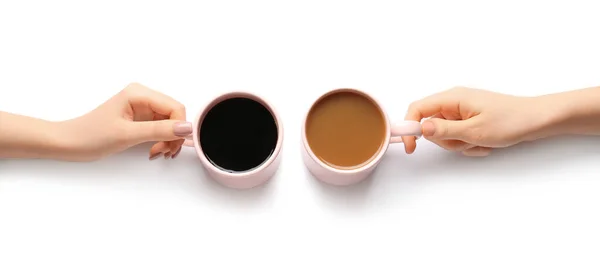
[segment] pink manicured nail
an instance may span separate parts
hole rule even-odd
[[[174,124],[173,129],[174,134],[179,137],[185,137],[189,135],[193,132],[192,124],[188,122],[180,122]]]
[[[425,136],[433,136],[435,133],[435,127],[433,123],[428,121],[426,121],[422,124],[423,134]]]

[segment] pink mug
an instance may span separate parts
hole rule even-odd
[[[418,139],[422,134],[422,128],[420,122],[416,121],[399,121],[392,124],[378,101],[368,94],[364,92],[352,89],[335,89],[323,95],[314,102],[307,113],[303,122],[301,134],[302,138],[302,157],[306,166],[313,176],[325,183],[333,185],[349,185],[357,183],[368,177],[376,167],[387,150],[390,143],[402,143],[402,136],[416,136]],[[358,94],[371,100],[383,114],[386,128],[384,141],[390,142],[384,144],[369,162],[357,168],[349,169],[345,169],[335,168],[323,162],[313,153],[307,139],[306,130],[306,123],[311,110],[321,100],[328,96],[342,91],[351,92]]]
[[[283,140],[283,128],[281,119],[273,107],[263,98],[255,94],[244,92],[231,92],[216,97],[202,108],[193,123],[193,134],[183,145],[194,147],[203,166],[211,177],[219,183],[225,186],[238,189],[248,189],[265,183],[274,175],[280,165]],[[232,170],[233,166],[240,167],[239,163],[249,163],[253,162],[253,166],[244,170]],[[257,120],[263,123],[257,125]]]

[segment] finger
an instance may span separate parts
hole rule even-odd
[[[169,117],[170,116],[157,113],[154,113],[152,117],[152,120],[162,120],[169,119]]]
[[[173,158],[174,158],[176,153],[180,150],[184,141],[185,140],[178,140],[176,141],[170,141],[169,143],[170,153],[171,153]]]
[[[416,149],[416,138],[411,136],[403,136],[402,139],[405,149],[405,152],[408,154],[413,154]]]
[[[405,116],[405,120],[420,121],[425,118],[437,115],[441,116],[442,110],[459,110],[459,106],[457,101],[450,98],[445,97],[443,93],[438,93],[411,103]],[[405,147],[405,153],[410,154],[416,150],[416,137],[410,136],[402,137]]]
[[[185,106],[172,98],[166,95],[148,88],[140,84],[134,83],[128,86],[123,90],[127,95],[129,103],[133,105],[148,105],[154,112],[168,116],[169,119],[185,121],[186,119],[186,115]]]
[[[192,132],[192,124],[188,122],[173,120],[161,120],[159,121],[126,122],[126,129],[128,133],[128,138],[132,143],[136,144],[149,141],[160,141],[169,142],[176,141],[174,148],[181,146],[185,137],[189,136]]]
[[[476,145],[475,145],[458,140],[430,140],[430,141],[444,149],[451,151],[462,152],[469,149],[476,147]],[[439,113],[435,115],[430,118],[447,119],[454,120],[461,119],[455,114],[448,114],[444,115],[441,113]]]
[[[475,145],[470,144],[463,141],[457,140],[429,140],[440,147],[449,151],[452,151],[461,152],[468,149],[475,147]]]
[[[441,118],[442,110],[454,111],[459,111],[458,101],[452,98],[446,97],[447,94],[439,93],[427,97],[417,101],[411,103],[406,114],[405,119],[419,121],[425,118],[431,117],[439,114]]]
[[[405,146],[405,152],[408,154],[412,154],[416,148],[416,143],[417,137],[411,136],[403,136],[402,139],[402,141]],[[444,118],[444,116],[440,113],[438,113],[431,117],[434,118]]]
[[[471,142],[467,139],[467,135],[469,131],[470,125],[472,119],[462,120],[448,120],[437,118],[432,118],[427,120],[422,124],[423,128],[423,135],[426,139],[431,140],[461,140],[467,142]]]
[[[152,146],[149,152],[149,159],[152,160],[156,159],[162,156],[166,153],[170,151],[170,149],[167,143],[168,142],[158,142]]]
[[[405,146],[405,152],[408,154],[412,154],[416,148],[416,137],[411,137],[405,136],[407,137],[402,137],[402,140]],[[432,116],[431,118],[438,118],[445,119],[441,112]],[[434,143],[443,148],[445,147],[436,142],[434,142]]]
[[[142,106],[136,105],[130,105],[133,111],[133,121],[145,121],[149,119],[153,119],[155,114],[153,111],[147,108],[147,105]]]
[[[154,112],[151,109],[145,108],[136,112],[136,118],[138,113],[141,115],[139,117],[144,119],[146,120],[134,120],[137,121],[147,121],[148,118],[152,121],[157,121],[169,119],[169,116]],[[167,144],[171,150],[170,151],[174,158],[174,153],[179,149],[180,149],[182,144],[183,144],[184,140],[180,139],[182,140],[168,141]],[[149,113],[149,115],[145,115],[141,113]],[[162,154],[166,154],[168,153],[164,153]]]
[[[448,119],[450,118],[446,118],[442,115],[441,111],[440,113],[438,113],[432,116],[431,118],[437,118],[444,119]]]
[[[492,151],[492,148],[487,147],[483,147],[477,146],[479,147],[475,147],[462,151],[463,155],[473,157],[484,157],[490,155]]]
[[[429,140],[440,147],[449,151],[455,151],[460,152],[467,149],[474,147],[474,145],[469,144],[465,142],[458,140]],[[451,114],[447,114],[448,116],[445,115],[444,116],[442,112],[436,114],[429,118],[448,119],[453,120],[460,119],[455,117]]]
[[[175,152],[174,153],[172,157],[174,159],[179,155],[182,149],[182,147],[178,147],[180,148]]]
[[[184,142],[184,140],[176,140],[174,141],[170,141],[169,140],[168,145],[170,149],[170,153],[172,154],[171,158],[175,158],[180,151],[182,146]],[[169,116],[158,113],[154,113],[153,118],[153,120],[162,120],[169,119]]]

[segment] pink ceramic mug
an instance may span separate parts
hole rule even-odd
[[[193,123],[193,133],[191,137],[187,139],[184,145],[194,147],[199,158],[203,166],[212,178],[221,184],[231,188],[244,189],[251,188],[262,184],[266,182],[274,175],[278,168],[281,160],[280,154],[283,143],[283,129],[282,122],[278,114],[273,107],[263,98],[255,94],[243,92],[232,92],[218,96],[208,103],[199,113]],[[202,125],[207,115],[216,105],[235,98],[249,99],[259,103],[267,110],[275,121],[277,133],[276,142],[274,148],[269,156],[258,166],[246,171],[238,172],[232,172],[221,168],[210,161],[202,147],[201,139],[202,135]],[[239,132],[235,134],[235,140],[243,140],[246,138],[244,132]],[[240,116],[244,114],[239,109],[232,114]],[[222,149],[226,149],[227,145],[218,145]],[[235,128],[235,126],[222,126],[225,128]],[[238,157],[243,159],[245,157]]]
[[[349,185],[357,183],[369,176],[376,167],[387,150],[390,143],[402,143],[402,136],[416,136],[418,139],[422,134],[422,130],[420,122],[416,121],[400,121],[391,123],[379,102],[367,93],[352,89],[337,89],[329,92],[323,95],[315,101],[307,113],[302,126],[302,157],[305,164],[311,174],[321,181],[333,185]],[[335,168],[323,162],[313,153],[308,142],[306,132],[306,123],[312,107],[327,96],[342,91],[350,91],[363,96],[371,100],[377,106],[384,116],[386,128],[384,141],[390,142],[384,144],[374,158],[369,162],[357,168],[349,169],[343,169]]]

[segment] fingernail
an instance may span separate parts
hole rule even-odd
[[[158,158],[162,153],[158,153],[151,155],[149,158],[149,160],[154,160]]]
[[[435,133],[435,127],[433,123],[429,121],[425,121],[422,125],[423,133],[424,136],[433,136]]]
[[[182,148],[179,148],[172,157],[172,159],[174,159],[178,156],[181,151]]]
[[[174,134],[179,137],[185,137],[189,135],[193,132],[192,124],[188,122],[180,122],[174,124],[173,129]]]

